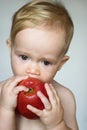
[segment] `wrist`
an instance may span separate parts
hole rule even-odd
[[[47,127],[47,129],[45,130],[71,130],[66,124],[64,121],[65,120],[62,121],[58,124],[54,125],[56,126],[51,126]]]
[[[14,113],[15,111],[9,107],[5,106],[0,106],[0,113],[4,113],[2,112],[7,113]]]

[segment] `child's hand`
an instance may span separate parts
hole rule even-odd
[[[40,98],[43,103],[45,108],[43,110],[39,110],[36,108],[32,106],[29,105],[26,107],[40,117],[41,120],[45,126],[49,129],[51,128],[51,129],[56,127],[63,119],[63,109],[58,95],[54,88],[50,83],[50,85],[46,84],[45,86],[47,93],[49,97],[49,100],[40,92],[37,93],[38,97]]]
[[[23,87],[18,87],[17,84],[22,80],[28,77],[24,76],[14,76],[16,77],[12,77],[0,84],[0,91],[1,89],[0,94],[0,107],[4,108],[5,109],[14,111],[16,107],[17,103],[17,96],[20,91],[25,90],[23,91],[28,91],[26,87],[22,86]]]

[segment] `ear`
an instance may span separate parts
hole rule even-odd
[[[58,68],[58,72],[60,70],[65,63],[69,60],[69,56],[65,55],[65,57],[64,55],[60,62]]]
[[[6,42],[6,43],[8,47],[10,51],[11,49],[11,40],[9,38]]]

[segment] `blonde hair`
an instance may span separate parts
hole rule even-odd
[[[13,44],[16,34],[20,31],[27,28],[32,28],[38,26],[44,25],[44,26],[52,28],[53,27],[59,28],[58,27],[64,30],[66,34],[66,39],[65,39],[66,41],[65,54],[67,51],[73,35],[73,33],[74,28],[72,20],[68,12],[64,6],[60,3],[56,1],[52,0],[33,0],[22,7],[14,14],[12,23],[11,32],[10,36],[12,44]]]

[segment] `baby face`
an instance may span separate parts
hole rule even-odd
[[[65,43],[65,33],[61,30],[56,31],[54,30],[49,30],[41,28],[27,28],[17,33],[16,38],[15,36],[14,44],[11,48],[11,63],[14,75],[27,75],[30,77],[38,78],[39,79],[45,82],[49,82],[52,80],[56,73],[60,68],[64,62],[65,61],[64,58],[62,51],[64,47]]]

